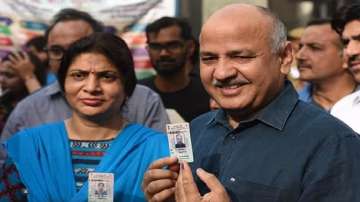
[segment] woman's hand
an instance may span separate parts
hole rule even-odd
[[[142,184],[142,188],[148,201],[151,202],[169,201],[173,201],[174,197],[176,181],[178,177],[179,166],[178,161],[176,157],[167,157],[158,160],[152,163],[147,171],[144,176],[144,179]],[[163,169],[167,167],[170,169]]]
[[[23,52],[15,52],[9,56],[10,64],[11,62],[11,67],[16,70],[16,71],[20,77],[24,82],[27,89],[29,93],[31,93],[41,88],[41,84],[40,83],[36,77],[34,72],[36,67],[34,65],[31,61],[29,56],[26,52],[22,51]]]
[[[25,81],[27,79],[34,76],[35,67],[33,63],[31,61],[28,54],[26,52],[22,51],[20,52],[15,52],[9,56],[9,58],[12,68],[16,70],[21,78]]]

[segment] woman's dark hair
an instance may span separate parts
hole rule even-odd
[[[65,80],[69,67],[75,59],[78,56],[85,53],[98,53],[104,55],[118,70],[122,77],[121,81],[124,87],[125,92],[127,96],[131,96],[133,92],[137,82],[134,69],[134,64],[133,60],[132,55],[126,43],[122,39],[117,36],[110,33],[100,33],[94,33],[88,37],[82,38],[72,44],[66,52],[60,66],[58,73],[58,80],[61,88],[64,92],[64,86]]]

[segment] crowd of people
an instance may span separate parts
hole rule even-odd
[[[300,37],[298,50],[293,51],[293,44],[287,40],[287,30],[282,21],[267,8],[246,4],[230,4],[214,12],[204,23],[199,37],[193,37],[191,27],[186,19],[175,17],[163,17],[151,23],[145,28],[148,54],[157,75],[137,81],[131,50],[120,36],[107,32],[102,24],[86,12],[68,8],[60,10],[53,18],[43,37],[34,38],[25,45],[24,51],[13,52],[0,60],[0,119],[1,138],[0,201],[92,201],[96,196],[101,201],[165,201],[196,202],[205,201],[228,202],[232,201],[261,202],[271,201],[304,202],[360,202],[360,86],[360,4],[349,5],[339,9],[332,19],[315,19],[309,22]],[[194,162],[189,163],[170,156],[165,124],[189,121]],[[292,64],[297,64],[300,80],[306,84],[302,89],[295,89],[288,77]],[[180,135],[177,139],[177,147],[186,147]]]

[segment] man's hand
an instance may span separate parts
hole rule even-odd
[[[207,172],[200,168],[196,172],[199,177],[207,186],[211,191],[203,196],[201,196],[193,178],[189,165],[185,161],[181,166],[180,173],[176,185],[176,192],[175,196],[177,202],[211,202],[209,201],[216,202],[230,202],[230,199],[225,189],[216,177],[212,174]]]
[[[152,163],[147,171],[144,176],[144,179],[142,184],[142,188],[148,201],[151,202],[156,202],[165,201],[173,199],[175,190],[175,186],[178,175],[179,168],[178,161],[176,157],[167,157],[158,160]],[[170,169],[163,169],[167,167]]]

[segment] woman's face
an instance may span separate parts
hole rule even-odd
[[[23,81],[15,70],[11,67],[11,63],[8,61],[3,61],[5,62],[0,62],[0,85],[2,89],[2,92],[10,92],[16,95],[19,94],[23,93],[24,90],[26,93],[26,89]]]
[[[104,55],[97,53],[83,53],[76,57],[70,65],[66,76],[64,86],[65,96],[68,102],[73,109],[74,113],[82,117],[97,118],[95,117],[107,118],[115,116],[119,116],[121,106],[125,99],[126,95],[121,81],[122,77],[117,69]]]

